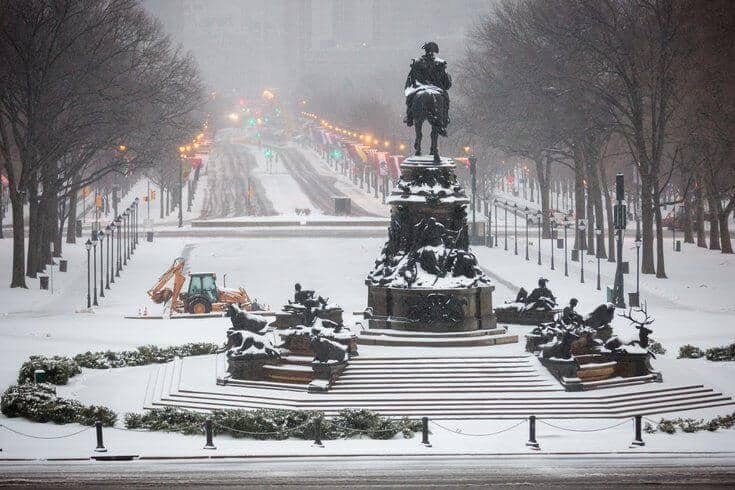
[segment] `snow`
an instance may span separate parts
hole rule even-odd
[[[151,303],[145,293],[176,256],[185,255],[193,268],[227,275],[228,286],[243,286],[253,299],[279,306],[289,297],[296,281],[344,306],[348,326],[357,321],[348,312],[364,310],[367,292],[363,281],[386,238],[283,237],[275,240],[266,233],[250,238],[217,238],[218,228],[213,228],[209,236],[156,238],[154,244],[142,241],[128,265],[93,313],[74,313],[85,309],[86,253],[81,244],[64,246],[64,255],[69,261],[69,272],[54,271],[54,291],[39,291],[37,280],[29,280],[30,290],[8,289],[6,281],[0,285],[0,387],[15,383],[20,364],[31,355],[72,355],[89,350],[124,350],[148,343],[170,345],[201,341],[222,343],[230,321],[224,318],[136,321],[122,318],[146,306],[150,315],[159,314],[162,306]],[[679,346],[686,343],[707,347],[732,342],[735,305],[729,290],[732,280],[732,258],[686,245],[682,253],[667,252],[669,280],[642,277],[641,290],[651,315],[656,317],[651,338],[663,343],[669,351],[652,362],[655,369],[662,372],[665,383],[710,386],[726,395],[735,392],[735,363],[675,359]],[[513,255],[512,241],[507,252],[500,248],[473,247],[480,264],[493,280],[495,305],[515,297],[518,287],[535,284],[539,276],[550,278],[549,287],[564,305],[571,296],[580,298],[579,313],[585,313],[606,300],[603,293],[595,289],[596,262],[585,255],[586,283],[580,286],[578,263],[570,262],[570,277],[564,278],[562,251],[556,250],[556,271],[548,270],[549,241],[544,241],[542,267]],[[526,452],[527,424],[523,424],[496,437],[470,437],[452,433],[432,425],[432,449],[420,448],[419,439],[324,441],[328,449],[343,454],[366,452],[403,453],[410,451],[488,451],[509,453]],[[120,412],[141,410],[151,372],[160,365],[106,370],[85,370],[58,391],[63,396],[75,397],[86,403],[107,404]],[[143,433],[105,429],[105,442],[111,453],[131,453],[145,455],[202,455],[203,437],[161,433]],[[571,433],[538,424],[538,438],[543,451],[629,451],[633,424],[629,423],[602,433]],[[67,439],[45,441],[26,439],[0,428],[3,457],[28,457],[89,456],[94,446],[94,433],[89,431]],[[723,430],[713,433],[644,435],[647,450],[687,451],[706,450],[735,450],[735,430]],[[360,357],[439,357],[523,354],[523,342],[495,347],[452,348],[450,353],[440,348],[396,347],[360,346]],[[217,454],[315,454],[308,441],[266,441],[238,440],[217,436]],[[23,432],[48,436],[71,433],[82,428],[76,425],[33,424],[25,420],[0,418],[1,423]],[[450,429],[468,433],[485,433],[509,427],[509,420],[461,420],[441,423]],[[0,240],[0,279],[10,276],[11,240]],[[618,420],[565,421],[554,425],[593,428],[616,424]],[[707,417],[733,412],[730,406],[681,413],[686,417]],[[612,281],[612,266],[603,261],[603,285]],[[510,333],[522,336],[533,327],[509,326]],[[630,291],[636,276],[626,276],[626,290]],[[629,322],[615,318],[616,332]],[[626,253],[629,258],[631,242],[626,242]]]

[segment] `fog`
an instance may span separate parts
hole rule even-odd
[[[149,11],[160,19],[173,38],[193,53],[210,87],[224,94],[248,96],[257,94],[267,88],[290,100],[300,100],[324,93],[341,98],[352,99],[363,96],[402,103],[402,86],[411,58],[420,56],[422,43],[432,40],[440,44],[440,56],[456,64],[463,53],[466,33],[488,9],[488,2],[483,0],[444,1],[430,0],[415,2],[400,0],[148,0],[143,3]]]

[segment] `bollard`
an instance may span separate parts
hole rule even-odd
[[[537,450],[541,448],[536,440],[536,417],[532,415],[528,418],[529,424],[529,439],[526,445],[531,448]]]
[[[95,423],[97,446],[94,451],[97,452],[107,452],[107,450],[104,446],[103,442],[102,421],[96,421]]]
[[[314,420],[314,443],[311,445],[314,447],[324,447],[321,438],[321,417],[319,417]]]
[[[49,288],[49,276],[45,275],[38,275],[39,279],[40,289],[43,290],[48,290]]]
[[[631,445],[636,446],[645,446],[645,442],[642,439],[642,430],[641,426],[642,420],[642,415],[635,415],[635,438]]]
[[[428,417],[422,417],[422,440],[421,444],[425,446],[426,447],[432,447],[431,443],[429,441],[429,431],[428,424],[429,420]]]
[[[59,262],[59,272],[67,272],[68,262],[66,259],[61,259]]]
[[[213,427],[211,419],[206,419],[204,425],[205,432],[206,438],[206,443],[203,449],[209,449],[213,450],[217,448],[213,443]]]

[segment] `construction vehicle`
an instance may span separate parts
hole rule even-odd
[[[189,284],[187,292],[181,291],[186,281],[183,271],[186,260],[182,257],[178,257],[167,271],[159,278],[154,287],[147,291],[148,296],[157,304],[165,304],[171,300],[169,315],[172,316],[174,312],[180,313],[199,314],[209,313],[213,311],[226,311],[229,304],[236,304],[245,311],[251,311],[253,304],[247,292],[242,288],[234,289],[217,287],[215,274],[210,272],[204,273],[189,273]],[[173,289],[166,287],[167,283],[173,278]]]

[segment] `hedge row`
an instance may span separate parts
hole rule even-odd
[[[227,434],[235,438],[246,437],[265,440],[280,440],[292,437],[306,440],[315,438],[315,420],[324,416],[319,411],[263,409],[253,411],[237,410],[217,410],[208,415],[170,407],[158,409],[154,409],[142,414],[129,413],[125,415],[125,426],[130,429],[147,429],[153,431],[168,431],[186,434],[201,434],[204,421],[208,418],[212,418],[214,433]],[[343,410],[334,419],[321,421],[321,437],[326,440],[352,437],[363,434],[373,439],[390,439],[400,433],[406,438],[413,437],[414,433],[421,430],[421,421],[406,418],[398,419],[390,419],[368,410]]]
[[[701,419],[686,418],[668,419],[663,418],[654,426],[647,422],[644,428],[645,432],[649,433],[664,432],[662,433],[672,434],[676,433],[678,429],[686,433],[692,433],[704,430],[711,431],[715,431],[719,429],[729,429],[735,426],[735,412],[729,415],[716,417],[708,421]]]
[[[58,424],[75,423],[90,426],[99,420],[106,426],[114,426],[118,416],[109,408],[102,406],[87,406],[75,400],[61,398],[56,395],[56,391],[53,385],[45,383],[38,384],[32,383],[13,385],[7,388],[0,399],[0,411],[8,417],[23,417],[36,422],[53,422]]]
[[[735,343],[726,346],[710,348],[705,350],[695,346],[688,344],[680,347],[679,352],[679,358],[686,358],[695,359],[704,357],[708,360],[713,361],[731,361],[735,360]]]
[[[127,351],[108,351],[88,352],[76,355],[73,359],[68,357],[60,356],[47,357],[41,356],[31,356],[21,367],[18,378],[18,384],[33,382],[34,370],[41,369],[46,371],[46,382],[58,385],[65,385],[71,377],[81,373],[81,368],[102,369],[138,366],[170,362],[176,357],[183,357],[216,353],[220,347],[216,344],[212,343],[191,343],[182,345],[161,348],[153,345],[141,346],[135,350]]]

